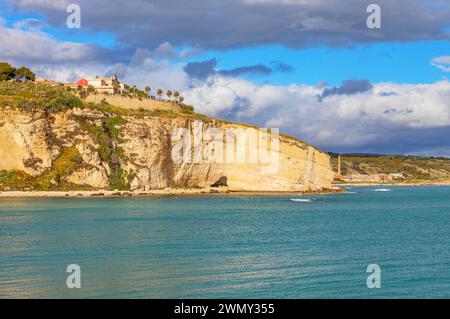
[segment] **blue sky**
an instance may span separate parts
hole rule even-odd
[[[182,91],[187,101],[195,106],[197,111],[222,118],[269,127],[277,126],[283,131],[327,150],[343,152],[375,152],[450,156],[450,141],[444,133],[450,126],[450,7],[448,0],[380,0],[382,29],[369,29],[366,25],[368,0],[317,0],[313,2],[290,0],[207,0],[183,1],[151,0],[144,3],[139,0],[130,0],[125,4],[118,0],[80,0],[82,29],[69,29],[66,25],[68,0],[5,0],[0,5],[0,59],[16,65],[29,65],[38,75],[61,81],[72,81],[77,78],[116,73],[127,83]]]

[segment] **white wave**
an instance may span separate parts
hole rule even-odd
[[[313,200],[309,199],[290,199],[291,201],[296,202],[310,202]]]
[[[373,191],[378,192],[389,192],[392,190],[390,189],[376,189]]]

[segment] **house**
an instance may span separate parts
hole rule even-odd
[[[94,87],[95,90],[99,93],[105,93],[114,94],[119,93],[121,86],[120,88],[120,83],[116,75],[112,75],[114,76],[102,78],[100,77],[95,77],[94,79],[88,80],[88,84]]]
[[[96,76],[95,78],[91,79],[81,79],[75,83],[70,83],[66,85],[74,89],[78,89],[80,87],[86,90],[90,85],[94,88],[96,92],[100,93],[115,94],[119,94],[123,92],[127,91],[127,86],[119,81],[117,75],[113,75],[110,77],[100,77]]]
[[[89,84],[89,82],[85,79],[81,79],[75,83],[77,87],[87,88]]]
[[[390,173],[389,176],[391,176],[392,179],[406,179],[406,177],[407,177],[405,173]]]
[[[349,174],[351,175],[344,176],[340,178],[341,180],[346,182],[361,183],[379,183],[388,182],[391,180],[387,174],[369,174],[371,175],[365,174]]]

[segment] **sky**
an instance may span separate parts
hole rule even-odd
[[[0,59],[18,66],[27,65],[40,76],[63,82],[104,75],[117,74],[122,81],[142,88],[148,85],[155,91],[159,88],[181,91],[186,102],[194,106],[197,112],[233,121],[250,123],[268,128],[275,128],[330,152],[375,153],[438,156],[450,156],[450,0],[224,0],[1,0],[0,5]],[[381,10],[381,28],[369,28],[367,7],[374,2]],[[66,12],[71,3],[80,7],[80,28],[69,28],[67,22],[73,11]]]

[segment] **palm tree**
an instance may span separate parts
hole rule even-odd
[[[171,100],[171,98],[173,94],[174,93],[170,90],[169,89],[166,93],[167,97],[168,95],[169,100]]]
[[[179,99],[180,103],[183,103],[184,99],[184,97],[180,96]]]
[[[164,92],[162,89],[158,89],[157,92],[158,97],[161,98]]]
[[[179,91],[175,91],[174,93],[174,97],[177,102],[178,102],[178,100],[180,96],[180,92]]]
[[[148,97],[151,91],[151,88],[148,86],[145,87],[145,93],[147,94],[147,98]]]
[[[133,85],[130,90],[130,91],[133,95],[134,96],[135,96],[136,98],[137,94],[138,89],[136,85]]]

